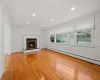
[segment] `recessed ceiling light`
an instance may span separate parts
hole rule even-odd
[[[43,26],[42,24],[41,26]]]
[[[72,7],[71,10],[72,11],[76,9],[75,7]]]
[[[55,20],[50,19],[51,22]]]
[[[32,14],[32,16],[37,16],[34,14]]]
[[[27,24],[30,24],[30,22],[27,22]]]

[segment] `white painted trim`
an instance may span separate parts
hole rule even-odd
[[[26,39],[29,38],[36,38],[37,40],[37,48],[40,48],[40,38],[41,37],[37,36],[33,35],[35,36],[24,36],[24,43],[23,47],[26,51]]]
[[[32,50],[28,50],[24,51],[24,53],[33,52],[37,52],[41,50],[42,49],[36,49]]]

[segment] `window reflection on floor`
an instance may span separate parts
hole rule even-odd
[[[77,77],[78,75],[78,80],[94,80],[91,78],[91,74],[90,76],[89,74],[85,72],[79,71]]]
[[[57,74],[58,72],[60,76],[66,80],[73,80],[74,78],[74,69],[69,66],[63,65],[62,63],[58,63],[56,64],[56,68]]]
[[[91,75],[86,72],[82,71],[84,70],[78,69],[77,67],[73,67],[69,64],[66,64],[66,65],[60,62],[56,62],[56,71],[60,77],[61,77],[65,80],[92,80]]]

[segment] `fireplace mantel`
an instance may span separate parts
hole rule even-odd
[[[34,38],[37,39],[37,47],[39,50],[40,46],[40,37],[38,36],[24,36],[24,43],[23,47],[25,48],[22,49],[27,50],[26,43],[26,39],[30,38]]]

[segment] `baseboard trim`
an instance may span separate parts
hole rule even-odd
[[[47,49],[51,50],[62,53],[63,54],[77,58],[85,61],[99,65],[100,65],[100,61],[95,59],[89,58],[84,56],[76,55],[76,54],[63,51],[51,48],[46,47],[48,48]]]

